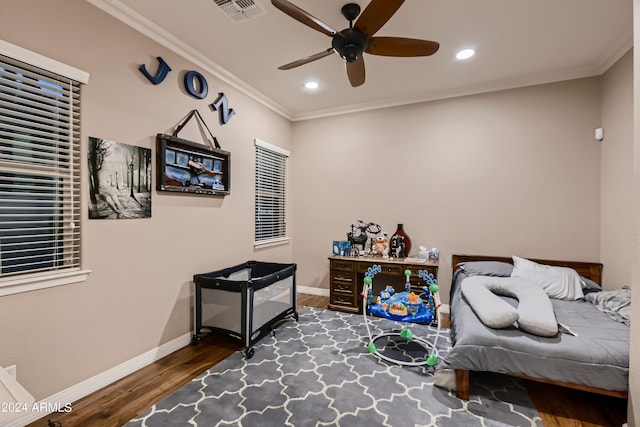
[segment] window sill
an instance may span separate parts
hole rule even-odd
[[[31,291],[43,289],[70,284],[75,283],[82,282],[86,280],[91,270],[81,270],[77,270],[60,272],[37,275],[31,275],[27,277],[12,278],[8,278],[4,280],[0,280],[0,296],[3,296]]]
[[[254,242],[254,248],[257,249],[274,246],[288,244],[290,240],[289,238],[285,237],[284,238],[270,239],[269,240],[257,241]]]

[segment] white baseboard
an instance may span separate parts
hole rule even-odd
[[[315,295],[328,297],[330,296],[329,291],[330,290],[326,288],[322,288],[303,286],[297,286],[296,289],[298,293],[301,293]]]
[[[63,407],[69,403],[73,409],[72,403],[118,380],[144,367],[189,344],[192,336],[190,332],[118,365],[110,369],[70,387],[43,400],[35,403],[39,409],[50,408]],[[54,411],[45,409],[44,411],[39,411],[27,412],[22,416],[10,421],[10,424],[3,424],[3,427],[20,427],[38,420],[53,412]]]

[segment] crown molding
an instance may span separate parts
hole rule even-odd
[[[292,113],[262,93],[255,88],[247,84],[224,68],[212,61],[201,53],[141,15],[118,0],[84,0],[151,39],[161,45],[177,54],[218,78],[225,83],[278,114],[289,120],[294,120]]]
[[[420,94],[411,98],[405,97],[384,102],[375,102],[348,105],[338,108],[314,111],[293,116],[292,121],[299,121],[323,118],[339,115],[348,114],[421,103],[501,91],[546,84],[601,75],[608,67],[601,71],[602,66],[577,69],[559,71],[554,71],[550,73],[532,75],[525,77],[520,77],[510,80],[503,79],[495,81],[485,82],[457,88],[445,88]],[[611,65],[617,61],[618,57]]]
[[[411,98],[406,97],[383,101],[375,101],[301,113],[294,113],[246,83],[196,50],[136,12],[118,0],[86,0],[86,1],[189,61],[200,67],[249,97],[290,121],[301,121],[406,105],[524,87],[602,75],[633,47],[633,33],[629,34],[621,44],[613,48],[610,55],[603,58],[599,63],[579,69],[560,70],[545,74],[532,75],[507,81],[503,80],[456,88],[449,88],[427,93],[420,94]]]
[[[598,74],[603,74],[610,68],[630,50],[633,48],[633,30],[627,36],[620,44],[620,45],[612,49],[610,55],[606,56],[602,61],[598,68],[599,72]]]

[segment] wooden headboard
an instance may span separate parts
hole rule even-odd
[[[603,264],[599,263],[574,261],[550,260],[542,259],[526,258],[540,264],[568,267],[576,270],[579,275],[589,279],[601,285],[602,283],[602,276]],[[462,262],[477,261],[499,261],[513,264],[513,259],[510,257],[475,255],[469,255],[453,254],[451,266],[454,274],[456,270],[458,263]]]

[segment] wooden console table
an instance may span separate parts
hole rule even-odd
[[[404,271],[408,269],[412,272],[410,279],[411,288],[417,293],[422,292],[422,288],[426,283],[417,275],[420,270],[427,270],[437,278],[438,268],[438,261],[428,260],[421,262],[414,262],[406,261],[406,258],[384,258],[380,256],[329,256],[330,266],[330,296],[329,309],[353,313],[362,313],[362,289],[364,276],[368,269],[375,264],[381,265],[382,271],[380,275],[392,276],[400,284],[404,285]],[[377,275],[374,281],[374,295],[378,291],[375,287],[375,282],[381,282]],[[397,292],[405,289],[400,289],[396,288]]]

